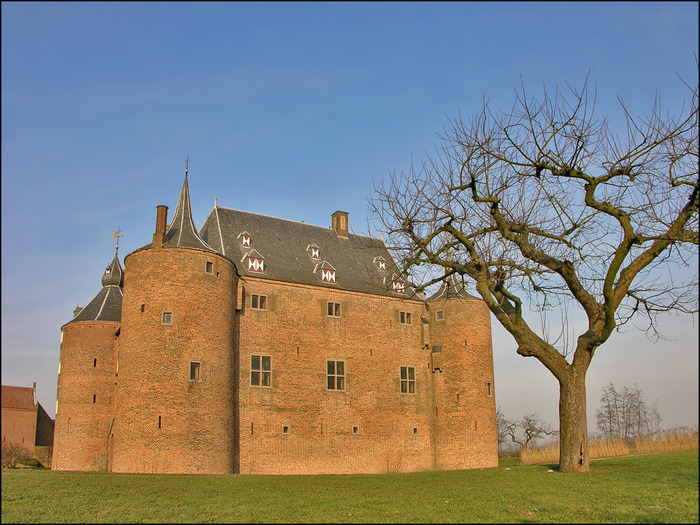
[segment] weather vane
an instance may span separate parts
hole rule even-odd
[[[188,155],[185,161],[186,168],[185,171],[186,176],[188,173],[188,168],[190,157],[189,155]]]
[[[118,230],[114,232],[113,237],[117,239],[116,249],[118,250],[119,246],[119,239],[124,236],[122,235],[121,234],[121,228],[118,229]]]

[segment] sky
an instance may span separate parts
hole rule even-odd
[[[351,231],[379,236],[371,221],[368,203],[374,184],[433,151],[450,116],[475,114],[487,98],[492,108],[508,110],[521,80],[532,94],[559,86],[581,86],[587,75],[597,90],[599,115],[620,116],[618,96],[636,115],[650,111],[656,96],[672,114],[690,100],[680,76],[695,87],[698,81],[698,4],[694,2],[522,2],[254,3],[161,2],[2,2],[2,167],[2,348],[2,385],[29,386],[36,382],[39,403],[54,417],[61,326],[71,320],[75,306],[84,306],[100,291],[102,273],[116,253],[113,232],[120,229],[119,259],[151,241],[158,204],[174,210],[184,178],[184,160],[189,156],[189,183],[195,222],[200,227],[217,199],[219,205],[328,227],[334,211],[348,211]],[[668,315],[658,325],[666,339],[656,342],[631,326],[613,336],[594,356],[587,378],[589,432],[594,433],[601,389],[612,381],[617,387],[639,385],[648,404],[657,403],[663,427],[698,426],[698,316]],[[558,420],[558,384],[540,362],[516,355],[514,340],[492,319],[496,403],[511,420],[533,412],[555,426]]]

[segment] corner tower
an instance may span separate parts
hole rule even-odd
[[[457,280],[455,273],[447,276],[436,293],[427,299],[430,316],[431,359],[430,364],[433,385],[434,455],[435,468],[442,470],[493,467],[498,466],[496,416],[490,311],[484,302],[468,293],[463,283]]]
[[[61,345],[59,363],[56,413],[52,470],[106,471],[108,467],[108,439],[113,416],[116,364],[122,302],[123,271],[117,253],[102,275],[102,290],[83,308],[76,308],[73,319],[61,327]]]
[[[125,257],[125,279],[117,391],[117,409],[112,436],[113,442],[111,468],[113,472],[200,473],[234,473],[235,450],[234,397],[236,268],[233,263],[210,247],[199,235],[193,221],[186,169],[185,178],[172,221],[167,227],[167,206],[158,206],[153,242]]]

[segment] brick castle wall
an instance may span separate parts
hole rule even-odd
[[[236,275],[232,262],[216,254],[184,249],[149,249],[132,253],[126,257],[115,418],[112,434],[111,470],[115,472],[174,473],[231,473],[234,469],[234,399],[233,394],[235,297]],[[201,363],[199,380],[190,380],[191,362]],[[172,313],[172,324],[163,324],[163,312]],[[212,263],[211,273],[207,273],[207,263]]]
[[[2,408],[1,415],[2,443],[15,443],[27,449],[30,454],[34,455],[35,434],[37,418],[37,413],[36,409],[7,408]]]
[[[87,322],[69,323],[62,328],[62,341],[60,354],[53,456],[52,465],[53,470],[92,470],[105,471],[108,467],[108,439],[113,413],[116,364],[116,333],[119,328],[119,322]]]

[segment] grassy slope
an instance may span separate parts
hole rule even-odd
[[[594,461],[591,474],[548,473],[548,465],[514,466],[480,470],[368,476],[202,476],[66,473],[37,470],[2,471],[2,522],[265,522],[347,523],[378,522],[490,522],[560,522],[630,522],[641,523],[698,522],[698,450],[634,457],[624,457]]]

